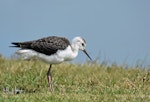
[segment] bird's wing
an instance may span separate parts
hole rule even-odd
[[[61,37],[52,36],[44,38],[38,40],[23,42],[13,42],[12,44],[16,45],[13,47],[19,47],[23,49],[31,49],[44,54],[49,55],[56,53],[58,50],[64,50],[69,44],[70,46],[70,41],[69,43],[68,39]]]

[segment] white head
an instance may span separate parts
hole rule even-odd
[[[91,59],[89,60],[93,60],[91,58],[86,51],[85,46],[86,48],[86,42],[83,38],[78,36],[79,37],[75,37],[72,41],[72,42],[71,46],[72,44],[72,49],[75,50],[81,50]]]
[[[72,41],[72,43],[74,46],[73,45],[74,49],[80,50],[84,50],[86,46],[86,43],[84,39],[80,37],[75,37]]]

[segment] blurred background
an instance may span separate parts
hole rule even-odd
[[[9,58],[15,54],[16,48],[10,48],[11,42],[16,41],[25,41],[38,39],[44,37],[55,35],[56,36],[63,36],[67,38],[71,41],[75,36],[81,36],[86,39],[87,45],[87,50],[90,55],[93,59],[98,59],[99,64],[105,62],[112,64],[113,63],[121,64],[119,65],[126,64],[132,66],[136,64],[140,64],[146,66],[150,65],[150,0],[0,0],[0,52],[4,57]],[[79,55],[73,62],[80,63],[85,62],[87,58],[81,51]]]

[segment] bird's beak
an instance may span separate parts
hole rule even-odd
[[[86,51],[84,48],[83,52],[88,56],[91,61],[92,61],[92,59]]]

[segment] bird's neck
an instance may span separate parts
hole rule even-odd
[[[79,48],[79,46],[77,44],[73,43],[72,42],[71,47],[72,51],[74,52],[78,52]]]

